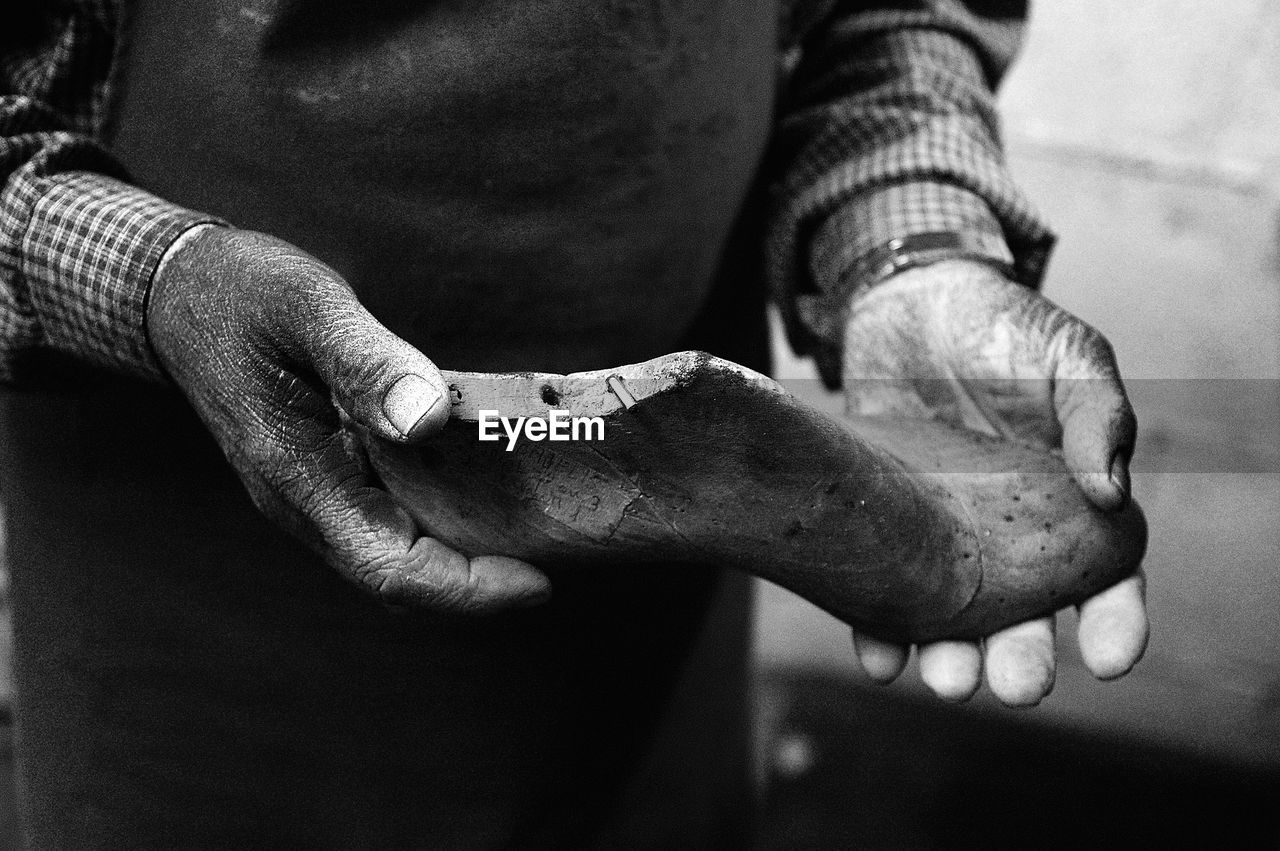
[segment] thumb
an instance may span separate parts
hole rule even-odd
[[[435,364],[418,350],[383,326],[351,294],[349,302],[307,331],[301,346],[310,365],[329,389],[335,401],[348,416],[382,438],[400,443],[418,440],[439,431],[449,419],[451,407],[447,385]]]
[[[1119,509],[1128,501],[1130,488],[1129,465],[1136,437],[1136,419],[1120,378],[1112,347],[1101,334],[1076,319],[1074,325],[1063,332],[1068,341],[1061,351],[1055,371],[1054,402],[1063,431],[1062,439],[1064,459],[1073,476],[1092,503],[1106,510]]]

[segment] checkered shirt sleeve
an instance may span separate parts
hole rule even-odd
[[[162,374],[145,338],[144,313],[149,281],[165,249],[188,227],[213,219],[168,203],[128,184],[124,173],[95,140],[102,123],[115,40],[116,2],[63,3],[60,13],[32,12],[7,22],[13,26],[0,41],[0,382],[21,380],[25,356],[41,348],[66,352],[97,364],[139,376],[160,378]]]
[[[1012,264],[1020,281],[1033,287],[1039,284],[1054,237],[1007,172],[992,91],[1017,51],[1025,2],[964,3],[948,0],[893,3],[892,9],[832,0],[825,3],[796,3],[784,13],[784,30],[792,36],[786,48],[780,122],[773,153],[766,272],[796,351],[814,355],[828,382],[838,382],[851,272],[862,258],[894,238],[939,231],[963,233],[992,260]],[[968,7],[1004,8],[1003,16],[978,15]]]

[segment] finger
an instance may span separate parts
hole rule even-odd
[[[1136,435],[1136,418],[1121,382],[1111,346],[1101,334],[1075,319],[1060,330],[1055,378],[1055,407],[1062,425],[1064,460],[1084,492],[1095,505],[1107,510],[1119,509],[1128,501],[1130,489],[1129,466]]]
[[[1079,606],[1078,638],[1082,656],[1087,667],[1098,678],[1108,680],[1123,676],[1137,663],[1144,653],[1149,636],[1149,623],[1145,605],[1145,577],[1139,572],[1089,599]]]
[[[1022,623],[998,632],[986,639],[985,648],[987,679],[992,691],[1004,704],[1015,707],[1035,706],[1053,689],[1056,673],[1056,662],[1054,644],[1054,621],[1051,617]]]
[[[358,571],[356,577],[386,605],[465,614],[483,614],[538,605],[550,599],[550,585],[544,574],[522,561],[504,556],[480,556],[468,558],[433,538],[423,537],[416,539],[403,555],[397,554],[393,561],[363,562],[365,569]]]
[[[345,287],[335,286],[323,298],[324,307],[309,313],[304,327],[291,327],[289,332],[304,362],[313,369],[331,392],[334,400],[350,417],[383,438],[398,442],[419,440],[440,430],[448,419],[451,407],[447,385],[434,363],[421,352],[380,324]]]
[[[950,701],[963,701],[969,699],[980,686],[983,662],[980,650],[976,643],[961,641],[940,641],[919,647],[920,671],[922,680],[938,697]]]
[[[864,671],[875,681],[882,684],[890,683],[900,675],[908,660],[910,650],[909,646],[890,643],[862,634],[855,630],[852,635],[856,656]]]
[[[332,566],[389,605],[424,608],[437,611],[477,614],[540,604],[550,597],[550,582],[541,571],[517,559],[495,556],[468,558],[431,537],[420,537],[415,522],[389,494],[373,485],[355,461],[346,452],[338,433],[325,437],[314,452],[295,452],[273,472],[260,477],[251,491],[262,509],[316,548]]]

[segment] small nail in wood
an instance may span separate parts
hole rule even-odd
[[[623,380],[620,376],[614,375],[608,378],[606,382],[609,388],[619,400],[625,408],[629,409],[636,404],[636,400],[626,386]]]

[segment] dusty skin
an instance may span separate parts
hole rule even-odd
[[[700,562],[743,570],[785,586],[869,635],[900,642],[973,639],[1084,600],[1133,573],[1144,554],[1147,527],[1136,504],[1107,513],[1089,503],[1057,453],[926,421],[873,417],[831,418],[804,405],[763,375],[702,353],[685,352],[615,369],[567,375],[443,373],[452,388],[452,418],[426,445],[410,446],[364,437],[373,467],[426,533],[467,555],[504,554],[541,566],[610,563]],[[546,416],[552,409],[605,418],[604,442],[520,442],[513,451],[477,439],[476,420],[481,409],[498,409],[505,416]]]

